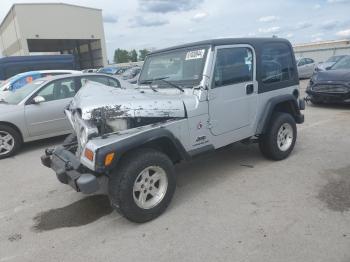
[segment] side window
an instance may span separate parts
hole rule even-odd
[[[262,66],[261,73],[261,79],[264,84],[275,83],[291,80],[293,78],[294,70],[293,64],[292,53],[288,45],[283,43],[270,43],[264,45],[262,49],[261,68]]]
[[[309,58],[307,60],[308,65],[309,64],[315,63],[314,62],[314,60]]]
[[[301,58],[298,64],[298,66],[302,66],[306,64],[306,59],[302,58],[302,60]]]
[[[253,80],[253,54],[251,48],[240,47],[235,48],[230,48],[218,49],[216,59],[214,71],[214,87],[218,87],[228,85],[251,81]]]
[[[57,80],[52,82],[47,85],[36,94],[39,96],[45,97],[45,101],[51,101],[69,98],[73,97],[76,93],[75,89],[75,85],[74,78],[66,78],[68,79],[63,79]]]
[[[108,78],[109,85],[108,83],[108,85],[112,87],[121,87],[120,84],[121,83],[117,80],[112,78]]]
[[[107,77],[99,76],[84,76],[86,77],[81,77],[81,84],[83,85],[88,81],[92,81],[100,83],[105,85],[109,85],[109,82]]]

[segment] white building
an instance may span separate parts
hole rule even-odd
[[[326,61],[330,57],[336,55],[350,55],[350,40],[334,40],[336,41],[314,42],[315,43],[298,44],[293,46],[296,58],[303,57],[311,58],[318,62],[322,62]]]
[[[107,64],[107,60],[105,38],[103,25],[102,10],[74,5],[58,3],[32,4],[14,4],[9,11],[0,25],[0,53],[4,56],[16,56],[28,55],[38,53],[70,53],[75,55],[78,64],[82,69],[87,68],[95,68],[103,66]]]

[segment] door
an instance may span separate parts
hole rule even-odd
[[[209,96],[209,107],[211,131],[214,135],[219,135],[230,132],[235,131],[248,126],[254,121],[256,115],[257,101],[257,83],[255,80],[255,70],[256,60],[254,51],[252,47],[245,45],[236,45],[234,46],[229,46],[217,47],[215,51],[215,60],[213,72],[213,79]]]
[[[64,109],[69,103],[76,92],[74,77],[66,78],[53,81],[44,86],[41,90],[37,92],[35,96],[41,96],[46,100],[38,104],[31,103],[31,101],[25,105],[25,116],[27,123],[29,133],[31,137],[45,135],[49,135],[57,133],[62,133],[71,129],[71,127],[64,113]]]

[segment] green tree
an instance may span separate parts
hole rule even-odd
[[[149,55],[150,51],[147,49],[142,49],[140,50],[139,51],[139,61],[144,61],[148,53]]]
[[[121,49],[119,49],[119,48],[115,50],[114,57],[114,62],[117,63],[125,63],[130,61],[131,59],[129,55],[129,52],[127,50]]]
[[[136,50],[134,49],[130,51],[129,55],[131,62],[137,62],[138,60],[138,55]]]

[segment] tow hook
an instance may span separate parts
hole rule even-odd
[[[45,155],[47,156],[51,156],[53,154],[54,150],[55,149],[49,148],[47,149],[45,149]]]

